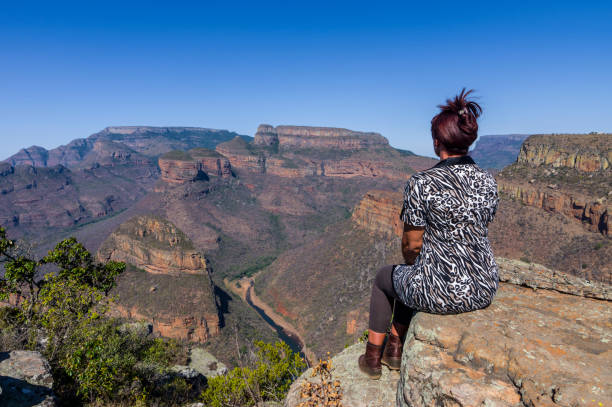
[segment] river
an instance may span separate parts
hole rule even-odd
[[[315,358],[314,354],[307,348],[303,339],[292,325],[279,315],[254,294],[254,283],[253,278],[245,278],[240,280],[238,285],[234,282],[225,281],[226,286],[232,291],[237,294],[262,317],[267,324],[276,332],[280,339],[287,343],[292,350],[301,354],[309,365]]]

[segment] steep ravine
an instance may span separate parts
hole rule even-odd
[[[312,351],[307,348],[305,341],[296,328],[275,312],[272,308],[257,297],[254,287],[254,277],[246,277],[239,280],[232,281],[224,280],[225,285],[231,291],[237,295],[257,312],[268,324],[270,328],[276,331],[281,339],[285,341],[293,350],[301,352],[309,363],[317,359]]]

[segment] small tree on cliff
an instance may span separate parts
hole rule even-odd
[[[23,346],[32,349],[37,348],[42,340],[45,353],[52,363],[58,361],[65,347],[64,343],[71,338],[74,331],[99,318],[106,310],[106,304],[104,300],[114,286],[116,277],[125,270],[125,264],[111,261],[105,264],[95,262],[92,255],[74,238],[69,238],[62,241],[44,257],[37,260],[20,248],[17,242],[8,238],[5,230],[0,227],[0,262],[4,267],[4,276],[0,281],[0,301],[8,301],[13,305],[9,324],[24,341]],[[43,267],[47,273],[42,272]]]
[[[69,238],[62,241],[42,259],[35,260],[22,252],[16,242],[8,238],[4,229],[0,227],[0,261],[4,266],[5,271],[4,278],[0,279],[0,300],[14,303],[16,312],[13,316],[21,329],[33,334],[38,330],[43,330],[48,339],[47,346],[52,356],[63,340],[69,336],[69,331],[86,320],[97,318],[104,313],[103,300],[114,286],[116,277],[125,270],[125,264],[113,261],[103,264],[95,262],[91,254],[74,238]],[[49,272],[44,276],[41,267],[46,267]]]

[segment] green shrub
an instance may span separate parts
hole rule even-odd
[[[202,400],[207,406],[214,407],[241,406],[251,406],[261,402],[271,400],[280,401],[285,397],[292,382],[305,370],[306,364],[302,358],[291,350],[287,344],[281,341],[272,344],[268,344],[258,341],[254,344],[256,349],[248,366],[243,366],[235,368],[223,376],[215,377],[209,380],[208,387],[202,394]]]
[[[115,285],[116,277],[125,270],[125,264],[115,262],[97,263],[86,249],[72,237],[62,241],[42,259],[34,260],[19,251],[16,243],[7,238],[5,230],[0,227],[0,259],[6,270],[4,278],[0,279],[0,300],[14,299],[17,305],[0,309],[1,343],[3,350],[22,348],[41,350],[50,363],[55,382],[54,389],[66,404],[91,403],[101,405],[115,404],[145,404],[152,398],[165,405],[187,401],[189,385],[183,378],[175,376],[160,385],[154,376],[176,362],[183,350],[178,342],[152,338],[121,329],[118,321],[105,317],[109,299],[108,294]],[[53,265],[56,271],[48,274],[41,279],[35,278],[42,265]]]

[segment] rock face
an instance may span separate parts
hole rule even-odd
[[[56,406],[55,398],[52,391],[53,384],[53,380],[50,367],[48,363],[39,352],[27,351],[0,352],[0,405],[8,407],[22,407],[26,406],[39,407],[52,407]]]
[[[151,322],[154,331],[162,336],[195,342],[204,342],[219,333],[220,321],[214,291],[207,260],[195,249],[192,242],[181,230],[165,219],[151,216],[138,216],[120,225],[101,246],[97,255],[101,261],[113,260],[126,262],[145,271],[136,270],[131,268],[119,277],[115,293],[120,298],[112,311],[115,315],[134,320],[143,320]]]
[[[379,134],[359,132],[343,129],[317,127],[285,126],[274,127],[267,125],[261,125],[252,144],[238,138],[218,145],[216,151],[228,159],[233,167],[250,172],[293,178],[313,176],[319,176],[343,178],[365,177],[372,178],[384,178],[394,180],[405,180],[414,171],[431,167],[436,161],[429,158],[416,156],[409,152],[395,149],[389,146],[387,140]]]
[[[488,405],[503,406],[545,406],[608,405],[612,403],[612,372],[609,367],[612,363],[612,353],[609,343],[612,332],[609,323],[612,312],[609,303],[545,290],[536,290],[502,283],[494,302],[487,309],[469,313],[447,316],[419,313],[414,318],[406,341],[397,396],[398,406],[429,406],[433,405],[466,406]]]
[[[126,208],[142,197],[158,176],[158,169],[153,165],[122,162],[117,164],[98,165],[85,169],[71,169],[61,166],[41,168],[23,165],[13,166],[6,163],[0,164],[0,225],[13,233],[28,233],[35,236],[37,241],[43,239],[47,233],[53,234],[51,228],[55,228],[55,234],[60,229],[78,225],[113,214]]]
[[[170,183],[179,184],[202,179],[207,179],[211,177],[220,177],[227,178],[233,175],[229,160],[213,150],[198,148],[187,152],[177,151],[170,152],[160,157],[158,162],[161,172],[161,176],[164,181]]]
[[[505,182],[503,181],[499,183],[499,191],[510,197],[530,206],[561,214],[579,220],[589,230],[593,232],[598,232],[607,236],[611,228],[609,216],[612,208],[608,204],[607,199],[590,201],[588,197],[572,194],[568,192],[559,191],[547,186],[536,187],[527,183]]]
[[[594,134],[582,135],[535,135],[528,138],[522,145],[518,158],[518,163],[534,166],[545,165],[555,167],[567,167],[586,172],[596,172],[610,169],[612,162],[612,134]]]
[[[399,217],[402,199],[402,194],[398,192],[378,190],[373,190],[366,193],[364,197],[355,208],[352,215],[353,221],[358,225],[374,233],[380,234],[384,236],[401,236],[403,231],[403,224]]]
[[[194,247],[190,240],[178,228],[168,221],[157,217],[147,216],[138,216],[120,225],[118,229],[110,235],[98,251],[98,257],[103,261],[113,260],[127,262],[150,273],[171,274],[205,274],[209,273],[207,261]]]
[[[562,293],[603,300],[612,300],[612,286],[608,284],[589,280],[553,270],[541,265],[532,263],[528,263],[518,260],[497,257],[496,261],[499,267],[499,275],[500,281],[535,289],[539,288],[556,291]]]
[[[293,148],[327,148],[348,149],[352,150],[380,146],[388,145],[388,140],[377,133],[369,132],[359,132],[346,129],[325,127],[293,126],[280,126],[274,127],[270,125],[263,124],[258,127],[254,142],[257,145],[277,147],[282,149]]]
[[[590,134],[588,135],[537,135],[529,137],[523,144],[516,163],[504,169],[498,176],[499,190],[508,197],[529,206],[560,214],[566,217],[580,221],[587,229],[607,236],[610,228],[609,221],[610,206],[608,201],[612,190],[612,134]]]
[[[358,356],[364,353],[365,344],[357,343],[347,348],[332,359],[332,365],[335,369],[332,373],[333,380],[339,380],[343,392],[342,405],[348,407],[389,407],[395,405],[396,392],[400,373],[384,368],[380,380],[371,380],[360,372],[357,363]],[[293,383],[285,401],[284,407],[296,407],[305,400],[300,397],[301,385],[307,381],[316,383],[319,378],[312,378],[312,368],[306,371]]]
[[[162,218],[150,216],[137,216],[122,224],[111,234],[98,251],[98,258],[102,261],[114,260],[126,262],[145,271],[130,269],[119,278],[115,293],[120,297],[112,312],[116,315],[133,320],[149,321],[153,327],[153,331],[163,336],[195,342],[205,342],[212,336],[219,333],[219,315],[207,260],[194,248],[193,244],[185,234],[170,222]]]

